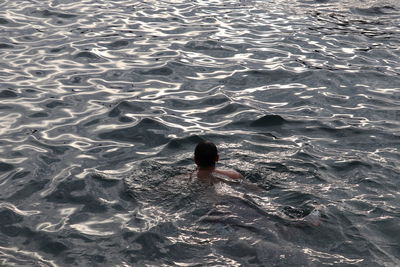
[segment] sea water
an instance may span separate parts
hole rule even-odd
[[[400,153],[400,4],[394,0],[248,0],[140,1],[96,0],[74,1],[2,0],[0,7],[0,266],[385,266],[400,266]],[[224,183],[208,187],[188,178],[194,169],[193,150],[197,142],[207,139],[217,144],[220,155],[219,167],[234,168],[245,177],[241,183]]]

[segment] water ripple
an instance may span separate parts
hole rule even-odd
[[[399,224],[398,183],[400,153],[399,118],[400,6],[395,0],[291,1],[266,1],[248,0],[226,1],[153,1],[149,2],[89,0],[85,1],[7,1],[0,2],[0,184],[0,256],[4,265],[82,266],[93,265],[196,265],[241,266],[336,265],[397,266],[400,258],[396,236]],[[243,174],[245,181],[240,184],[231,183],[209,188],[199,185],[187,179],[193,167],[193,147],[204,138],[218,143],[222,166],[233,167]]]

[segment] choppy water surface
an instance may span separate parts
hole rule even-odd
[[[0,200],[0,261],[2,266],[317,266],[325,265],[400,266],[400,164],[400,122],[400,6],[397,1],[372,0],[234,1],[69,1],[22,1],[2,0],[0,4]],[[191,159],[194,147],[200,139],[212,140],[219,146],[222,166],[232,166],[245,176],[245,182],[206,187],[186,180],[194,167]]]

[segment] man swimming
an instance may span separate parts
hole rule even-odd
[[[226,177],[232,179],[241,179],[243,178],[241,174],[233,170],[224,170],[216,168],[216,164],[219,160],[218,150],[215,144],[211,142],[207,141],[203,141],[198,143],[195,149],[194,154],[194,160],[197,166],[196,173],[196,175],[199,181],[208,183],[213,184],[219,181],[223,181],[223,179],[217,177]]]

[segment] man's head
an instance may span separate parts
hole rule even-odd
[[[201,168],[215,167],[215,164],[219,159],[217,148],[214,143],[207,141],[203,141],[199,143],[198,143],[195,149],[194,155],[195,163]]]

